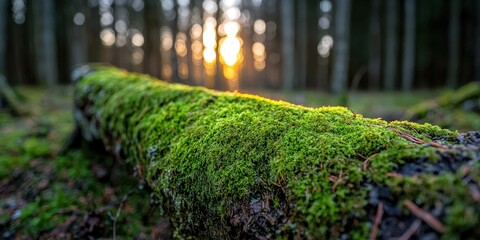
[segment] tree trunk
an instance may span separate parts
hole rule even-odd
[[[398,54],[398,17],[397,13],[398,5],[397,1],[385,1],[386,11],[386,25],[385,29],[386,33],[385,50],[385,62],[384,75],[383,80],[385,89],[390,91],[395,89],[396,78],[397,74],[397,70],[398,60],[397,62]]]
[[[145,57],[144,65],[147,73],[153,76],[160,77],[161,64],[160,57],[160,43],[160,19],[158,16],[158,14],[161,10],[160,2],[156,1],[145,1],[144,13],[145,19],[145,29],[148,30],[143,32],[145,39],[145,45],[144,49]]]
[[[404,21],[405,27],[404,31],[403,54],[402,82],[402,90],[407,91],[412,89],[414,77],[415,55],[415,49],[416,27],[415,29],[416,21],[416,0],[405,0],[405,8]]]
[[[280,7],[282,17],[281,19],[281,23],[282,58],[281,60],[282,62],[283,89],[289,90],[293,89],[295,80],[295,26],[294,1],[288,0],[281,0]]]
[[[306,88],[307,79],[308,73],[307,75],[308,57],[308,52],[307,50],[309,46],[308,43],[309,35],[307,29],[310,29],[311,25],[309,25],[308,18],[307,16],[309,11],[308,12],[307,7],[308,1],[297,1],[298,23],[297,21],[296,25],[298,29],[298,33],[294,35],[297,40],[298,38],[297,51],[297,56],[292,56],[292,58],[297,59],[296,64],[297,64],[296,71],[297,71],[295,75],[297,76],[296,82],[297,88],[302,89]]]
[[[369,90],[379,90],[380,86],[381,64],[381,45],[382,47],[381,38],[381,20],[380,16],[381,6],[381,0],[372,0],[372,6],[371,11],[372,11],[370,19],[370,59],[368,67],[368,72]]]
[[[475,193],[479,186],[477,180],[480,169],[479,132],[461,135],[430,125],[421,125],[409,122],[386,122],[382,120],[365,118],[342,107],[307,108],[238,93],[224,93],[185,86],[173,85],[138,74],[131,74],[112,68],[102,67],[86,75],[75,83],[75,119],[84,139],[111,152],[120,160],[126,161],[136,169],[137,176],[149,185],[164,214],[170,218],[174,232],[181,238],[220,239],[292,239],[296,236],[307,239],[368,238],[390,239],[403,232],[412,222],[416,222],[415,238],[436,237],[452,238],[466,234],[473,238],[479,238],[480,211]],[[429,221],[419,221],[416,217],[429,216]],[[379,224],[382,217],[393,224]]]
[[[475,25],[475,41],[474,66],[475,70],[474,76],[476,81],[480,82],[480,1],[474,1],[475,11],[475,20],[476,18]]]
[[[0,16],[2,16],[0,19],[0,70],[0,74],[6,74],[6,68],[7,52],[8,32],[7,28],[8,16],[9,16],[8,11],[8,0],[0,0]]]
[[[58,83],[57,54],[55,32],[55,8],[53,0],[44,0],[40,1],[33,1],[33,8],[35,23],[36,25],[34,30],[35,48],[36,70],[36,76],[38,83],[51,86]]]
[[[85,64],[88,60],[87,43],[87,25],[86,21],[90,21],[90,19],[86,19],[88,8],[87,10],[81,0],[74,0],[69,6],[69,10],[67,16],[67,20],[75,20],[73,21],[69,21],[66,23],[69,27],[68,30],[70,41],[69,47],[70,51],[70,67],[72,71],[81,64]],[[83,14],[83,24],[81,18],[82,15],[75,15],[78,14]],[[82,25],[76,25],[81,24]]]
[[[449,63],[447,73],[448,71],[447,82],[447,86],[451,88],[455,88],[458,84],[459,71],[459,60],[460,44],[459,40],[460,36],[460,19],[461,1],[454,0],[450,0],[450,11],[449,16],[450,14],[449,25],[449,49],[448,56]]]
[[[349,61],[349,48],[350,16],[351,0],[337,0],[335,7],[336,7],[334,25],[335,40],[334,49],[334,57],[332,81],[331,86],[332,92],[337,93],[347,90],[348,79]]]

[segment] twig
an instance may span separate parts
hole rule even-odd
[[[265,192],[266,207],[268,209],[270,209],[269,200],[269,198],[268,191]]]
[[[446,146],[432,141],[428,142],[413,136],[398,129],[391,127],[390,129],[402,137],[414,143],[419,144],[427,144],[435,147],[442,148],[447,148]]]
[[[368,239],[372,240],[376,239],[377,234],[380,223],[383,216],[384,210],[383,203],[380,201],[377,208],[377,211],[374,222],[374,225],[370,233],[370,238]]]
[[[407,231],[402,234],[398,240],[409,240],[413,235],[419,228],[421,225],[421,221],[417,219],[410,225],[410,226],[407,230]]]
[[[135,190],[136,189],[131,189],[128,193],[124,195],[117,210],[116,214],[114,217],[109,211],[108,214],[113,223],[113,230],[112,228],[113,234],[113,240],[116,240],[116,224],[120,216],[121,212],[122,209],[124,204],[128,198]]]
[[[367,158],[363,163],[363,171],[366,171],[369,163],[371,159],[375,157],[377,154],[378,153],[376,153],[372,155]]]
[[[265,185],[268,185],[264,180],[260,178],[260,182]]]
[[[472,197],[475,201],[480,202],[480,192],[475,185],[469,185],[469,187],[470,193]]]
[[[442,233],[446,230],[442,222],[439,221],[439,220],[429,213],[425,211],[420,208],[410,200],[404,200],[403,204],[416,216],[424,221],[437,232]]]
[[[359,157],[364,160],[367,158],[361,154],[357,152],[354,153]]]
[[[335,193],[336,189],[336,188],[341,181],[343,181],[342,175],[343,173],[342,169],[341,171],[340,169],[339,176],[335,182],[332,188],[332,189]]]
[[[273,182],[272,180],[271,182],[272,184],[278,187],[285,193],[286,193],[284,188],[281,184]]]

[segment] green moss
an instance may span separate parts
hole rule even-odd
[[[407,119],[424,122],[428,122],[436,124],[442,127],[467,131],[476,130],[480,129],[480,116],[478,110],[480,103],[480,84],[477,82],[472,82],[456,90],[447,92],[436,98],[428,101],[422,102],[413,106],[407,110],[406,115]]]
[[[76,83],[76,105],[83,114],[77,120],[85,135],[102,140],[109,150],[120,153],[132,164],[141,166],[146,174],[146,179],[164,212],[171,217],[177,236],[195,235],[200,238],[226,238],[232,231],[232,207],[257,199],[267,204],[280,206],[279,202],[288,200],[292,205],[281,208],[289,217],[281,235],[302,234],[311,238],[338,237],[340,233],[351,231],[352,237],[363,238],[368,233],[366,219],[367,189],[360,186],[367,181],[383,184],[390,180],[386,175],[398,166],[415,158],[436,159],[435,148],[428,143],[436,139],[451,139],[455,133],[427,124],[417,124],[406,122],[387,122],[380,119],[369,119],[342,107],[324,107],[313,109],[245,94],[216,92],[202,88],[165,83],[140,74],[132,74],[112,68],[101,68]],[[406,135],[422,140],[423,144],[411,142]]]
[[[25,230],[27,234],[36,238],[45,230],[49,230],[61,223],[65,221],[67,217],[61,214],[62,211],[68,211],[76,201],[76,196],[72,196],[71,193],[67,195],[61,185],[56,185],[42,196],[37,197],[34,202],[28,204],[21,210],[19,218],[20,218],[22,226],[17,226]]]
[[[27,138],[23,143],[23,149],[26,154],[32,157],[40,157],[48,155],[50,152],[50,145],[47,139],[41,139],[33,137],[29,138]]]
[[[427,174],[422,174],[417,176],[393,177],[392,180],[387,182],[390,188],[395,193],[401,196],[401,200],[413,200],[424,209],[443,208],[445,216],[444,223],[446,227],[446,231],[441,239],[471,239],[480,234],[478,227],[480,220],[479,214],[480,208],[478,201],[472,193],[477,187],[474,183],[479,179],[480,165],[478,161],[471,166],[462,168],[456,172],[451,173],[449,172],[443,173],[438,176]]]

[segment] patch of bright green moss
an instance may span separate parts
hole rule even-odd
[[[43,139],[33,137],[29,138],[28,138],[23,142],[22,147],[26,154],[32,157],[40,157],[48,155],[50,152],[50,145],[47,139],[41,138]]]
[[[365,208],[368,190],[360,185],[367,181],[383,184],[390,179],[385,175],[394,170],[398,165],[415,158],[436,159],[435,148],[427,143],[435,139],[451,139],[455,133],[427,124],[417,124],[406,122],[387,122],[380,119],[369,119],[342,107],[323,107],[314,109],[240,93],[222,93],[200,88],[167,83],[139,74],[132,74],[113,68],[99,68],[76,83],[76,104],[87,118],[76,116],[85,136],[101,139],[110,151],[122,153],[132,165],[141,166],[146,174],[147,181],[166,214],[171,217],[177,237],[193,236],[225,239],[233,230],[231,225],[232,207],[258,200],[274,206],[279,202],[288,201],[290,206],[281,210],[289,216],[288,221],[280,235],[291,236],[298,234],[312,238],[333,238],[344,232],[351,232],[351,237],[365,238],[368,231]],[[404,136],[420,139],[425,143],[415,143]]]

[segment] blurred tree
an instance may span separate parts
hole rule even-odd
[[[307,1],[295,1],[297,4],[297,11],[298,15],[296,18],[298,20],[296,24],[298,31],[297,35],[296,33],[294,37],[298,40],[296,46],[297,51],[295,52],[297,56],[291,56],[297,59],[296,64],[297,62],[296,74],[297,78],[296,79],[296,88],[304,89],[306,85],[307,79],[308,63],[307,58],[308,38],[308,30],[311,26],[307,20],[308,11],[307,10]]]
[[[148,61],[151,51],[146,51],[146,46],[145,42],[151,42],[153,45],[154,41],[155,41],[157,46],[159,41],[156,41],[148,33],[154,32],[154,28],[146,30],[146,19],[145,14],[147,13],[143,7],[140,11],[133,0],[124,5],[126,13],[128,13],[125,19],[129,22],[129,26],[126,34],[127,36],[127,41],[126,48],[129,61],[128,64],[133,71],[140,72],[148,72],[145,62]]]
[[[398,53],[398,14],[397,16],[398,2],[395,0],[391,1],[385,1],[386,12],[385,37],[385,52],[384,73],[383,77],[384,87],[387,90],[394,90],[395,86],[397,72],[397,68],[398,62],[397,63]]]
[[[405,0],[404,5],[404,12],[405,10],[404,19],[405,28],[404,26],[403,58],[402,79],[402,90],[407,91],[412,89],[413,81],[414,77],[415,55],[415,47],[416,27],[415,29],[416,21],[416,0]]]
[[[178,23],[179,16],[178,15],[179,10],[178,12],[179,7],[177,3],[177,1],[173,1],[174,5],[173,10],[175,14],[170,23],[171,24],[171,28],[174,46],[175,46],[176,38],[179,32]],[[174,82],[178,82],[180,78],[179,79],[178,64],[178,55],[176,54],[175,47],[174,47],[170,49],[171,53],[171,66],[173,70],[171,80]],[[220,84],[219,83],[218,79],[215,83],[217,88],[220,88],[218,84]],[[219,68],[219,66],[217,66],[217,72]],[[219,76],[218,72],[215,76]],[[219,54],[217,51],[217,56],[219,56]],[[217,63],[218,65],[218,60]]]
[[[70,3],[63,7],[67,7],[67,19],[70,21],[65,21],[68,27],[69,43],[70,57],[70,61],[69,67],[71,72],[78,64],[86,63],[88,58],[87,43],[87,35],[88,35],[85,21],[87,20],[85,17],[88,10],[86,5],[83,0],[74,0],[69,2]]]
[[[479,82],[480,82],[480,1],[476,0],[478,1],[474,1],[475,9],[474,7],[475,14],[474,12],[475,18],[475,44],[474,49],[475,47],[474,60],[474,68],[475,74],[474,72],[475,80]]]
[[[350,16],[351,0],[336,0],[335,10],[334,31],[336,41],[336,45],[334,47],[334,54],[333,73],[331,86],[331,90],[335,93],[341,92],[347,89],[348,80],[349,58],[349,48]]]
[[[160,43],[160,29],[161,17],[158,16],[158,14],[161,10],[160,1],[145,1],[144,13],[145,19],[145,29],[144,33],[145,43],[145,59],[144,63],[146,72],[149,74],[160,78],[160,71],[161,67],[160,62]]]
[[[380,87],[381,60],[381,37],[382,39],[381,30],[381,19],[380,21],[381,1],[379,0],[371,0],[370,33],[370,41],[369,45],[370,49],[370,55],[368,69],[368,73],[369,89],[374,90],[378,90]]]
[[[85,14],[86,21],[85,23],[85,27],[88,34],[87,37],[88,61],[99,62],[106,61],[103,56],[104,52],[107,48],[103,47],[100,35],[102,27],[100,23],[101,21],[100,8],[98,0],[89,0],[87,6],[88,4],[88,10]]]
[[[289,90],[293,88],[295,80],[295,23],[294,16],[295,14],[294,1],[288,0],[281,0],[280,6],[282,18],[281,17],[282,51],[282,76],[283,88]]]
[[[457,86],[459,74],[458,75],[459,63],[459,55],[460,47],[459,43],[460,33],[460,19],[461,1],[455,0],[450,0],[450,4],[449,13],[450,16],[449,21],[449,40],[448,63],[448,67],[447,86],[452,88]]]
[[[36,77],[39,84],[52,85],[58,83],[57,55],[55,33],[55,8],[53,0],[43,0],[41,1],[33,1],[32,7],[34,22],[35,25],[33,30],[34,32],[35,55]]]
[[[7,49],[7,39],[8,33],[7,35],[8,7],[8,0],[0,0],[0,16],[2,16],[0,19],[0,70],[0,74],[5,74],[6,72],[6,61],[7,53],[6,55]]]

